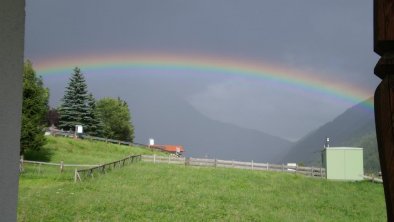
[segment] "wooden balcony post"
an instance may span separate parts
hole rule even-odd
[[[374,69],[374,72],[382,81],[377,88],[374,95],[375,113],[376,132],[377,136],[379,156],[383,179],[384,190],[386,203],[387,217],[388,221],[394,221],[394,156],[394,114],[394,2],[391,0],[374,0],[374,51],[381,57]]]

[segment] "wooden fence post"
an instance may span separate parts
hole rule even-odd
[[[216,169],[217,165],[217,159],[215,157],[214,162],[214,166]]]
[[[153,157],[153,162],[156,163],[156,154],[154,154]]]
[[[313,174],[313,170],[314,170],[312,166],[311,168],[311,174],[312,178],[314,175]]]
[[[232,160],[232,166],[234,169],[234,160]]]
[[[320,166],[320,175],[322,179],[323,177],[322,166],[321,168]]]
[[[190,157],[186,157],[188,158],[185,158],[185,166],[191,165],[190,164]]]
[[[60,172],[62,173],[64,169],[64,163],[62,160],[60,163]]]
[[[295,170],[295,174],[297,174],[298,166],[298,164],[296,164]]]
[[[254,168],[254,163],[252,159],[251,166],[252,171]]]
[[[39,173],[41,173],[41,165],[43,164],[39,163],[38,172]]]
[[[24,163],[24,159],[23,155],[20,156],[20,160],[19,171],[20,173],[24,171],[23,165]]]
[[[269,164],[268,161],[266,166],[267,172],[269,169]]]
[[[77,180],[81,181],[81,179],[77,169],[75,169],[74,174],[74,182],[77,182]]]
[[[284,164],[282,162],[282,172],[284,172]]]
[[[168,157],[168,165],[170,162],[170,154]]]

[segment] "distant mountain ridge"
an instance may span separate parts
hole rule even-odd
[[[133,105],[133,114],[135,129],[136,142],[147,143],[149,138],[154,138],[156,144],[177,144],[185,146],[185,155],[193,157],[203,157],[233,160],[263,162],[279,162],[285,153],[287,153],[292,143],[286,140],[260,132],[256,130],[242,128],[234,125],[213,120],[208,118],[196,110],[185,101],[180,103],[180,98],[171,97],[166,99],[166,105],[157,106],[157,104],[151,103],[141,103],[137,100],[129,102]],[[176,115],[172,110],[177,109]]]
[[[288,151],[292,142],[256,130],[239,127],[235,125],[214,120],[207,117],[198,111],[187,101],[183,95],[178,95],[178,87],[182,92],[184,86],[178,84],[174,79],[167,77],[151,79],[153,78],[147,78],[143,73],[134,77],[135,81],[131,81],[121,75],[103,75],[99,81],[93,82],[89,85],[90,89],[97,98],[111,97],[115,98],[119,96],[126,101],[129,106],[135,131],[135,142],[146,144],[148,143],[149,138],[153,138],[156,144],[176,144],[183,145],[185,149],[185,155],[193,157],[205,157],[232,160],[278,163]],[[57,78],[45,83],[51,87],[52,99],[54,104],[60,99],[63,94],[63,87],[62,81],[67,81],[67,76],[62,79]],[[201,90],[193,85],[188,93]],[[107,86],[108,82],[115,86],[120,86],[115,89]],[[87,74],[87,78],[91,77]],[[194,81],[202,81],[198,79]]]
[[[283,159],[284,162],[301,162],[310,165],[321,165],[321,152],[326,137],[330,137],[330,146],[343,146],[360,147],[364,148],[364,167],[366,171],[375,171],[379,170],[379,163],[376,139],[375,124],[373,112],[367,112],[364,108],[366,102],[373,102],[373,97],[350,108],[330,122],[327,123],[322,126],[301,139],[292,146],[288,154]]]

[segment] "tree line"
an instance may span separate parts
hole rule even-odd
[[[75,131],[75,125],[82,125],[84,134],[94,136],[126,141],[133,142],[134,136],[134,127],[131,121],[131,115],[127,102],[119,98],[110,98],[108,97],[97,100],[94,98],[93,94],[88,92],[88,87],[84,75],[78,67],[74,68],[64,93],[60,106],[56,108],[50,108],[48,104],[49,98],[49,89],[44,87],[43,82],[41,77],[37,77],[31,62],[28,60],[24,63],[23,80],[23,95],[22,116],[21,139],[21,146],[20,153],[23,154],[28,150],[36,151],[40,150],[46,141],[44,136],[45,128],[51,126],[66,131]]]

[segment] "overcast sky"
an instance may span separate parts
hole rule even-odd
[[[373,68],[379,57],[373,53],[372,12],[372,0],[334,0],[328,1],[294,0],[197,0],[193,1],[179,0],[143,0],[139,1],[121,0],[108,1],[100,0],[27,0],[25,56],[33,62],[68,55],[99,54],[123,52],[142,53],[150,52],[161,53],[176,53],[222,56],[267,63],[280,64],[284,67],[302,72],[307,71],[331,80],[361,87],[371,92],[371,97],[379,79],[373,76]],[[203,77],[158,75],[154,77],[130,72],[124,77],[86,73],[89,88],[96,97],[109,96],[119,96],[127,101],[132,108],[136,101],[130,94],[138,94],[140,100],[144,100],[144,94],[149,88],[150,102],[164,106],[166,102],[165,95],[178,97],[179,104],[188,103],[201,113],[212,119],[254,129],[294,141],[340,114],[354,104],[342,103],[310,94],[288,90],[263,81],[243,77],[207,75]],[[45,84],[51,89],[51,104],[56,107],[63,93],[68,76],[64,75],[44,76]]]

